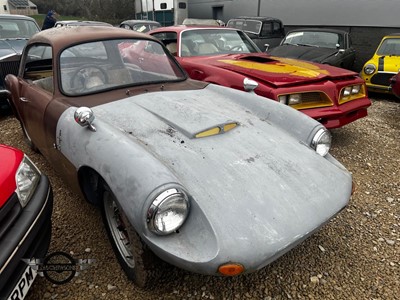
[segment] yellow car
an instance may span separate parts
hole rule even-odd
[[[385,93],[391,93],[390,83],[390,79],[400,71],[400,33],[384,36],[375,53],[371,59],[366,62],[360,74],[365,81],[369,91]]]

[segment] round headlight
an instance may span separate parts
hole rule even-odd
[[[364,73],[368,75],[369,75],[373,74],[376,70],[376,66],[373,64],[367,64],[364,68]]]
[[[331,145],[331,135],[327,129],[322,128],[317,131],[317,132],[314,136],[311,143],[311,146],[319,155],[324,156],[329,152]]]
[[[189,212],[189,202],[187,194],[183,191],[175,188],[171,188],[158,195],[153,201],[148,210],[147,217],[147,222],[150,230],[159,235],[167,235],[179,229],[185,221]]]

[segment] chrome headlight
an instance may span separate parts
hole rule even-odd
[[[368,75],[369,75],[373,74],[376,70],[376,66],[373,64],[367,64],[364,68],[364,73]]]
[[[24,158],[21,163],[17,171],[16,176],[16,180],[17,190],[16,190],[20,203],[22,207],[25,207],[31,198],[40,180],[40,172],[33,163],[28,157],[24,156]]]
[[[331,145],[331,135],[327,129],[323,128],[320,128],[314,136],[311,143],[311,146],[319,155],[324,156],[329,152]]]
[[[189,200],[187,194],[182,190],[175,188],[170,188],[160,194],[154,199],[147,212],[147,222],[150,230],[159,235],[167,235],[179,229],[185,221],[189,212]]]

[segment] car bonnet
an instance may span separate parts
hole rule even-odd
[[[285,231],[292,231],[290,237],[299,233],[300,224],[305,220],[309,229],[315,228],[322,218],[326,220],[341,209],[348,201],[351,189],[351,176],[345,169],[325,158],[269,120],[267,111],[262,117],[251,108],[241,105],[231,98],[224,96],[221,87],[210,86],[205,89],[193,92],[184,91],[149,93],[94,107],[93,110],[100,123],[106,122],[121,130],[121,139],[130,140],[141,145],[145,151],[149,152],[170,170],[188,190],[211,221],[212,225],[222,230],[227,221],[220,223],[219,212],[224,212],[234,217],[240,210],[242,219],[249,221],[258,219],[254,226],[270,230],[267,236],[277,238]],[[257,102],[273,106],[271,113],[282,108],[289,111],[288,120],[293,116],[304,118],[305,123],[315,124],[313,120],[296,111],[280,104],[234,90],[237,97],[252,97]],[[226,132],[196,139],[195,134],[203,130],[237,121],[238,126]],[[290,218],[293,226],[282,226],[282,218]],[[321,217],[313,218],[315,212],[319,212]],[[266,219],[270,226],[265,227]],[[312,130],[308,126],[303,130]],[[337,186],[343,187],[338,191]],[[228,221],[236,223],[234,219]]]
[[[7,56],[7,57],[13,54],[21,54],[23,49],[27,42],[27,40],[25,39],[13,39],[1,40],[0,38],[0,59]]]
[[[283,45],[272,49],[268,52],[270,55],[284,57],[301,59],[305,60],[314,61],[320,62],[329,57],[337,53],[338,49],[319,47],[300,46],[292,45]]]
[[[301,84],[306,84],[317,81],[334,79],[335,77],[356,76],[357,74],[352,71],[337,68],[326,65],[318,64],[290,58],[281,58],[270,56],[263,54],[243,54],[241,55],[231,55],[215,56],[201,59],[203,64],[208,64],[231,72],[235,72],[252,78],[256,80],[261,80],[277,87],[281,87],[286,85]]]

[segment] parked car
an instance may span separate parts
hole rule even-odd
[[[400,98],[400,72],[391,78],[391,83],[390,87],[392,92],[396,97]]]
[[[10,73],[16,75],[18,71],[20,56],[27,41],[31,36],[40,31],[40,28],[33,18],[25,16],[5,14],[0,14],[0,113],[8,111],[9,107],[7,100],[7,94],[5,89],[4,80],[5,76]]]
[[[48,179],[22,151],[5,145],[0,145],[0,250],[0,299],[24,299],[33,283],[37,274],[23,259],[44,258],[49,247],[51,235],[51,217],[53,201],[52,190]]]
[[[189,25],[187,26],[194,25],[198,25],[215,26],[225,26],[225,24],[222,20],[216,19],[199,19],[191,18],[187,18],[183,20],[182,25]]]
[[[57,21],[54,26],[56,28],[62,27],[83,26],[107,26],[112,27],[113,25],[108,23],[99,21],[81,20],[60,20],[62,21]]]
[[[298,29],[290,31],[284,38],[279,46],[267,51],[271,55],[275,56],[300,59],[330,65],[347,69],[352,69],[355,61],[355,51],[352,45],[350,36],[348,32],[342,30],[311,28],[305,29]]]
[[[156,21],[146,20],[124,20],[119,26],[119,27],[144,33],[162,26],[160,23]]]
[[[36,147],[74,190],[101,207],[104,223],[118,260],[130,279],[144,288],[155,282],[157,257],[169,263],[196,273],[231,276],[255,271],[270,263],[312,234],[347,205],[352,191],[352,175],[329,154],[331,140],[329,131],[318,122],[295,110],[273,101],[267,101],[253,94],[190,79],[161,42],[150,36],[124,29],[103,27],[49,29],[32,37],[25,48],[19,75],[7,75],[7,85],[12,94],[11,100],[29,145]],[[128,48],[130,56],[125,56]]]
[[[242,90],[252,90],[259,95],[288,105],[301,111],[311,117],[318,120],[328,128],[337,128],[354,121],[367,115],[367,108],[371,103],[368,98],[364,82],[355,72],[315,63],[298,60],[275,57],[262,53],[243,31],[230,28],[217,28],[176,26],[156,29],[148,33],[164,42],[192,79],[200,80]],[[248,84],[249,78],[253,83]],[[245,86],[244,81],[248,82]]]
[[[394,33],[389,35],[384,36],[372,58],[365,63],[360,76],[365,80],[368,90],[375,92],[386,93],[391,93],[390,84],[390,79],[400,71],[400,33]]]
[[[266,17],[251,17],[244,16],[240,17],[237,17],[228,21],[226,26],[238,29],[245,31],[260,49],[265,49],[272,48],[278,46],[285,35],[284,26],[281,20],[276,18]]]

